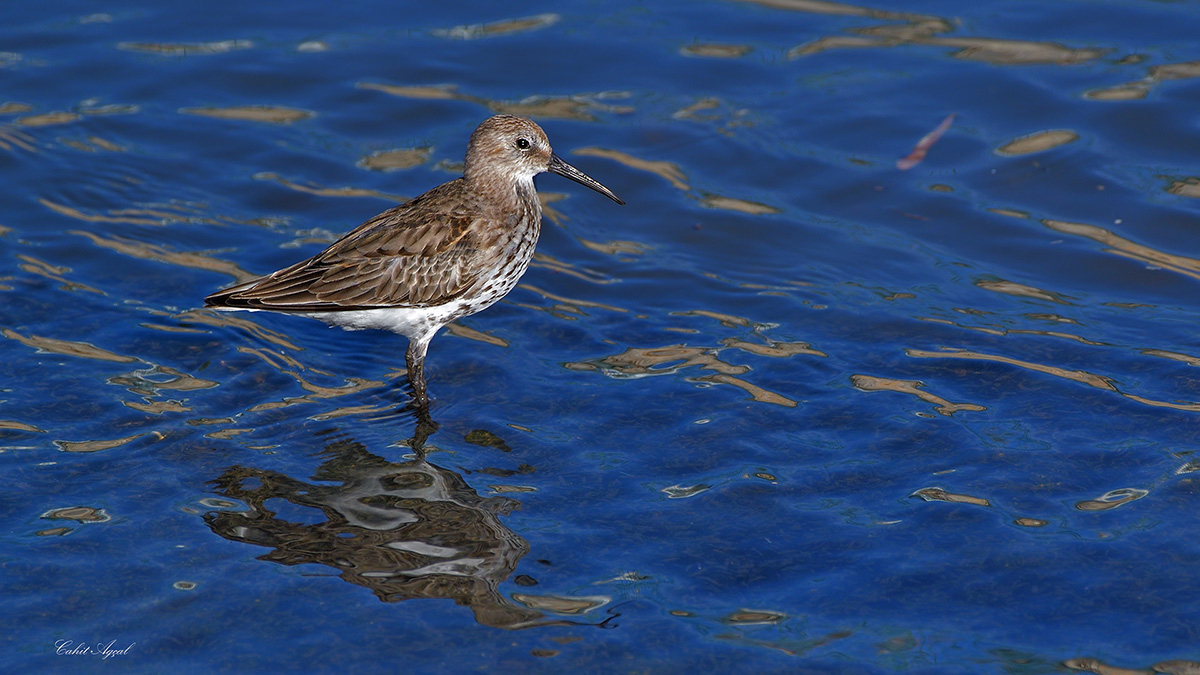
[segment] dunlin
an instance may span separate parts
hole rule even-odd
[[[541,207],[533,181],[535,175],[548,171],[572,179],[624,205],[612,191],[555,155],[543,130],[532,120],[512,115],[496,115],[482,122],[470,137],[463,175],[370,219],[315,256],[274,273],[207,296],[205,306],[233,310],[268,310],[312,317],[348,330],[383,329],[409,337],[405,364],[419,411],[428,409],[423,363],[430,340],[443,325],[487,308],[511,291],[527,268],[540,233]]]

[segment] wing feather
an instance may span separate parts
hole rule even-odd
[[[482,210],[458,179],[430,191],[413,200],[383,212],[358,227],[314,257],[264,277],[213,294],[206,298],[206,306],[300,312],[338,311],[388,307],[412,307],[442,304],[462,295],[478,278],[472,262],[479,252],[472,232]]]

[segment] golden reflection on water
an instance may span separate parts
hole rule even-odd
[[[122,446],[148,435],[159,441],[164,437],[158,431],[150,434],[144,433],[135,434],[121,438],[102,440],[71,441],[59,440],[53,441],[61,451],[75,453],[89,453],[107,450]]]
[[[1075,508],[1084,511],[1101,511],[1113,509],[1130,502],[1143,498],[1149,494],[1149,490],[1134,488],[1121,488],[1107,493],[1095,499],[1077,502]]]
[[[97,347],[86,342],[71,341],[32,335],[23,335],[11,329],[5,328],[0,330],[0,334],[9,339],[14,340],[42,352],[105,361],[124,363],[139,362],[137,358],[116,353]]]
[[[117,47],[122,50],[170,56],[201,56],[227,53],[233,51],[251,48],[255,46],[253,42],[246,40],[225,40],[219,41],[196,43],[166,43],[144,42],[124,42],[118,43]]]
[[[816,0],[741,0],[773,8],[821,14],[864,17],[898,23],[891,23],[850,29],[854,36],[826,36],[794,47],[786,53],[789,58],[798,58],[836,48],[890,47],[913,44],[956,48],[954,58],[983,61],[998,65],[1054,64],[1069,65],[1101,58],[1109,50],[1093,48],[1072,48],[1059,43],[979,37],[945,37],[957,28],[959,22],[935,16],[875,9],[842,3]]]
[[[612,160],[631,168],[655,174],[669,181],[674,188],[687,192],[690,188],[687,182],[687,177],[677,163],[667,161],[642,159],[621,151],[597,147],[585,147],[573,150],[573,154],[579,155],[600,157]]]
[[[39,203],[53,211],[65,216],[87,222],[128,224],[135,225],[162,226],[177,223],[193,222],[209,224],[222,224],[218,219],[199,217],[194,209],[182,205],[170,204],[158,205],[154,208],[135,208],[109,209],[108,215],[90,214],[69,206],[53,202],[45,198],[38,198]]]
[[[1060,294],[1016,282],[999,279],[982,279],[975,282],[976,286],[982,289],[1005,294],[1036,299],[1061,304],[1072,304],[1062,298]]]
[[[1136,243],[1098,226],[1082,223],[1047,219],[1040,221],[1050,229],[1067,234],[1088,238],[1111,247],[1102,250],[1109,253],[1139,260],[1154,266],[1181,274],[1196,279],[1200,279],[1200,259],[1163,252],[1142,244]]]
[[[36,139],[29,134],[19,129],[6,125],[0,125],[0,149],[7,151],[11,151],[14,149],[19,149],[31,152],[37,152]]]
[[[546,617],[545,612],[580,615],[608,602],[608,597],[571,597],[556,595],[514,594],[512,602],[499,591],[499,584],[508,578],[529,550],[529,544],[499,519],[521,505],[510,497],[480,497],[458,473],[418,458],[394,463],[369,452],[362,444],[344,438],[327,444],[311,484],[273,471],[235,465],[213,481],[220,496],[244,504],[203,514],[213,532],[229,540],[269,548],[257,559],[284,565],[320,564],[335,570],[344,581],[369,589],[383,602],[399,602],[411,599],[445,599],[470,608],[479,624],[508,629],[550,625],[591,625]],[[296,507],[319,518],[313,522],[293,522]],[[267,505],[279,499],[291,505],[283,517]]]
[[[996,153],[1003,155],[1021,155],[1041,152],[1067,144],[1078,140],[1079,136],[1076,132],[1068,129],[1054,129],[1041,131],[1016,138],[997,148]]]
[[[618,379],[673,374],[683,369],[693,367],[714,373],[687,378],[689,381],[706,384],[727,384],[743,389],[756,401],[788,407],[796,407],[798,402],[781,394],[767,390],[740,377],[752,371],[749,366],[731,364],[719,358],[720,351],[727,348],[741,350],[761,356],[784,358],[799,354],[825,357],[824,353],[813,349],[805,343],[791,343],[768,340],[767,344],[752,343],[736,338],[725,338],[721,347],[701,347],[678,344],[649,348],[629,347],[620,353],[589,361],[565,363],[566,368],[582,371],[596,371]]]
[[[99,508],[84,506],[71,507],[52,509],[42,514],[40,519],[54,521],[73,521],[81,525],[110,522],[112,519],[103,508]],[[69,526],[58,526],[41,530],[34,532],[35,536],[64,536],[73,532],[77,528]]]
[[[370,197],[384,199],[392,202],[401,203],[408,199],[402,196],[370,189],[346,187],[334,188],[325,187],[312,182],[302,184],[291,181],[275,173],[269,172],[258,172],[251,177],[256,180],[266,180],[273,181],[289,189],[319,196],[332,197]]]
[[[1145,77],[1139,80],[1128,82],[1113,86],[1089,90],[1084,95],[1087,99],[1102,101],[1123,101],[1143,99],[1148,95],[1150,91],[1164,81],[1188,79],[1200,77],[1200,61],[1193,61],[1170,64],[1162,64],[1150,67]]]
[[[219,107],[192,107],[179,109],[179,113],[223,119],[283,124],[287,124],[314,116],[316,112],[280,106],[254,105],[245,106]]]
[[[1003,356],[965,350],[927,351],[915,349],[905,349],[906,355],[916,358],[947,358],[977,360],[999,362],[1077,382],[1095,388],[1114,392],[1133,401],[1154,407],[1160,407],[1192,412],[1200,412],[1200,403],[1185,403],[1160,401],[1121,391],[1111,378],[1079,370],[1068,370],[1063,368],[1025,361]]]
[[[920,498],[925,501],[939,501],[953,503],[961,503],[986,507],[991,507],[991,503],[986,499],[970,495],[951,493],[939,487],[930,487],[917,490],[912,495]]]
[[[1157,674],[1174,675],[1195,675],[1200,672],[1200,662],[1185,660],[1172,660],[1159,662],[1144,668],[1126,668],[1111,665],[1099,659],[1090,657],[1074,658],[1063,661],[1062,665],[1070,669],[1082,672],[1094,673],[1098,675],[1153,675]]]
[[[633,169],[643,171],[660,177],[669,182],[672,187],[688,193],[692,192],[687,176],[677,164],[668,161],[642,159],[621,151],[595,147],[586,147],[574,151],[574,154],[607,158]],[[781,209],[762,203],[705,192],[693,195],[706,208],[735,211],[751,215],[767,215],[781,213]]]
[[[1171,194],[1192,198],[1200,198],[1200,178],[1192,177],[1188,177],[1184,179],[1173,181],[1165,190]]]
[[[538,30],[553,25],[559,21],[561,16],[555,13],[545,13],[528,17],[509,19],[483,24],[462,25],[447,29],[436,29],[430,32],[435,36],[452,39],[467,40],[491,37],[501,35]]]
[[[391,171],[408,169],[419,166],[427,161],[432,153],[433,147],[424,147],[397,149],[376,152],[360,160],[358,165],[363,168],[380,171]]]
[[[69,291],[83,291],[95,293],[101,295],[107,295],[105,292],[82,283],[69,280],[64,275],[72,271],[70,267],[56,266],[28,255],[19,254],[15,257],[22,262],[18,268],[28,273],[46,278],[61,284],[60,288]]]
[[[856,374],[851,376],[852,385],[865,392],[882,391],[890,391],[912,395],[936,406],[935,410],[940,414],[948,416],[963,410],[970,411],[984,411],[987,407],[966,403],[952,403],[945,399],[920,389],[925,386],[923,382],[917,381],[901,380]]]
[[[105,237],[86,231],[74,230],[67,233],[88,238],[99,247],[106,248],[136,258],[151,260],[184,267],[218,272],[230,275],[238,282],[248,281],[259,276],[243,269],[234,263],[216,258],[200,253],[171,251],[165,247],[116,236]]]
[[[680,53],[686,56],[692,56],[712,58],[739,58],[751,52],[753,49],[750,45],[706,43],[695,43],[681,48]]]
[[[632,112],[633,108],[600,103],[601,100],[625,95],[619,94],[599,94],[549,97],[537,96],[518,101],[497,101],[458,92],[457,85],[421,85],[409,86],[359,82],[358,88],[378,91],[403,98],[464,101],[479,104],[494,112],[537,118],[566,119],[585,121],[597,121],[592,111],[602,111],[615,114],[626,114]]]

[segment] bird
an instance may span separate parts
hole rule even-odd
[[[429,412],[424,363],[430,341],[444,325],[486,309],[510,292],[529,266],[540,233],[541,205],[532,178],[547,171],[585,185],[621,205],[626,204],[611,190],[560,158],[552,149],[544,130],[531,119],[502,113],[483,120],[470,136],[462,176],[436,187],[407,202],[372,217],[312,257],[272,273],[207,295],[204,306],[221,310],[273,311],[310,317],[347,330],[381,329],[407,336],[406,367],[418,411]]]

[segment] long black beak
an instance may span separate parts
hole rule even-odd
[[[618,196],[605,186],[569,164],[552,152],[547,171],[563,176],[588,187],[606,196],[621,205],[626,204]]]

